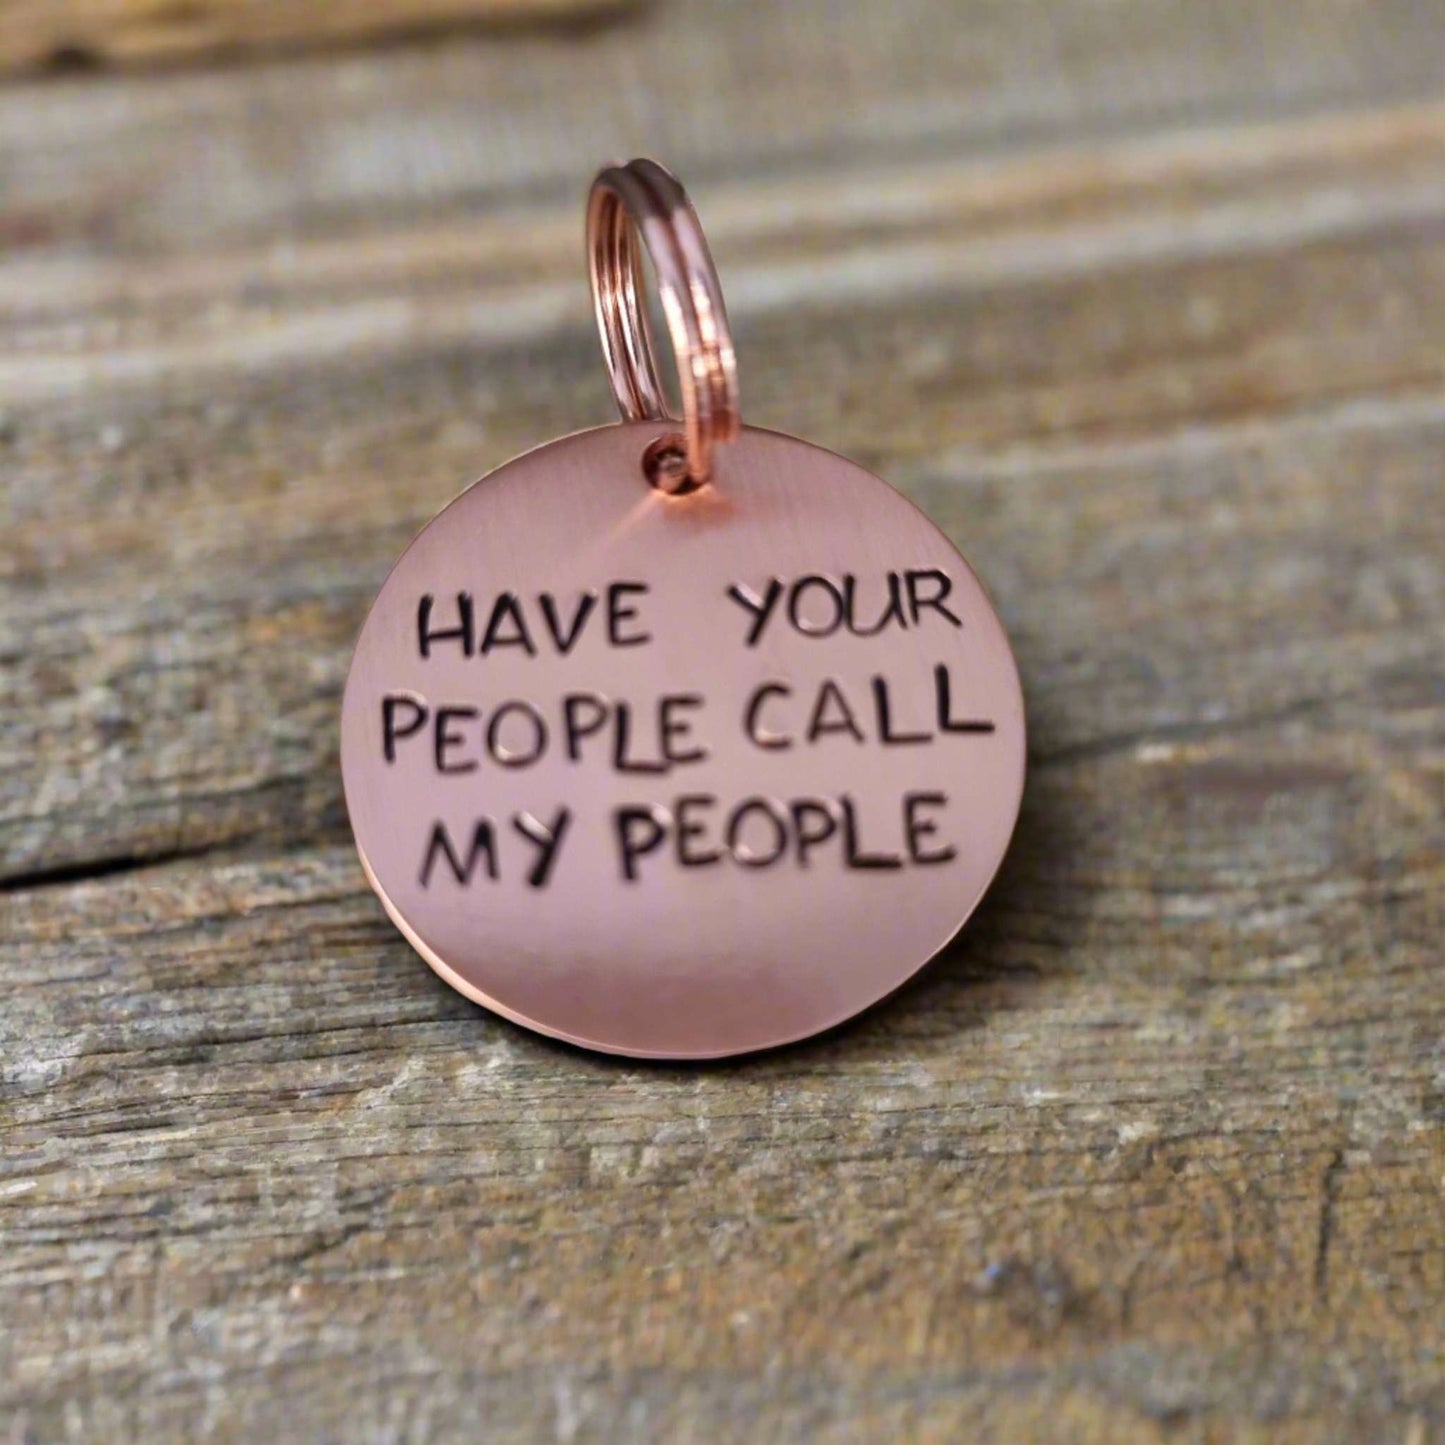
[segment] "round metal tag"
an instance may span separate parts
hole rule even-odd
[[[342,760],[347,804],[365,871],[394,922],[438,973],[467,996],[533,1029],[588,1047],[637,1056],[703,1058],[767,1048],[832,1027],[891,992],[941,948],[972,912],[1001,863],[1020,805],[1026,755],[1021,690],[1005,633],[978,580],[948,540],[904,497],[859,466],[801,440],[749,427],[716,458],[711,486],[679,498],[648,488],[638,461],[659,425],[643,422],[584,431],[513,460],[466,491],[422,532],[391,571],[362,630],[343,699]]]

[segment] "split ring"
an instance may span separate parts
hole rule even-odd
[[[736,439],[741,429],[735,357],[718,277],[698,219],[681,184],[664,167],[649,159],[636,159],[624,165],[604,168],[593,181],[587,210],[587,243],[592,291],[604,359],[621,415],[625,421],[673,421],[659,375],[642,293],[639,239],[653,262],[664,314],[679,372],[688,485],[695,486],[710,480],[715,446]]]

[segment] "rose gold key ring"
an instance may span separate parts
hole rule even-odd
[[[685,467],[662,468],[655,480],[665,491],[687,491],[710,480],[715,446],[737,439],[741,429],[735,357],[718,276],[698,220],[682,185],[665,168],[651,160],[641,159],[601,170],[592,184],[587,211],[587,242],[592,293],[605,361],[623,421],[673,421],[661,383],[641,290],[640,239],[656,271],[663,312],[678,365],[683,413]]]
[[[1004,855],[1022,797],[1026,747],[1022,692],[1006,634],[980,582],[951,541],[913,503],[861,466],[794,436],[741,424],[732,344],[714,265],[682,186],[658,164],[639,160],[600,172],[588,196],[589,264],[602,344],[623,421],[563,436],[501,465],[456,498],[418,535],[387,576],[358,641],[342,702],[341,761],[348,809],[365,873],[396,926],[447,983],[497,1014],[578,1045],[640,1057],[707,1059],[766,1048],[830,1028],[888,995],[941,948],[976,907]],[[667,402],[643,304],[643,255],[650,254],[680,375],[680,420]],[[710,480],[726,497],[656,498],[638,483],[638,464],[658,491],[683,494]]]

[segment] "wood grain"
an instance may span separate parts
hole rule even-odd
[[[1445,883],[1445,117],[1438,4],[1280,4],[1265,15],[1164,3],[903,5],[898,30],[864,5],[791,4],[763,46],[737,7],[656,5],[628,26],[227,70],[0,90],[0,457],[8,506],[0,563],[0,1423],[27,1439],[1432,1441],[1445,1436],[1445,1002],[1438,987]],[[845,450],[895,480],[955,537],[989,585],[1014,639],[1030,705],[1031,773],[1019,835],[996,892],[940,962],[892,1002],[830,1038],[730,1068],[645,1068],[590,1058],[511,1029],[448,992],[398,939],[360,878],[340,802],[335,719],[350,645],[375,587],[406,540],[462,483],[524,447],[609,414],[578,257],[579,195],[595,160],[650,149],[684,171],[715,244],[736,326],[748,418]],[[717,83],[682,94],[659,78],[704,66]]]
[[[627,0],[345,0],[345,4],[317,0],[0,0],[0,73],[100,65],[144,65],[234,56],[250,52],[290,50],[417,34],[448,27],[590,20],[623,7]]]

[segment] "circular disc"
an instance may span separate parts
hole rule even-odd
[[[469,997],[531,1028],[592,1048],[645,1057],[714,1057],[777,1045],[834,1026],[894,990],[948,941],[976,906],[1002,860],[1021,802],[1025,752],[1022,695],[1005,633],[978,580],[946,537],[902,495],[857,465],[798,439],[750,428],[719,453],[712,486],[671,498],[647,486],[639,461],[658,424],[601,427],[551,443],[503,466],[464,492],[419,534],[387,578],[360,635],[343,699],[342,762],[347,805],[365,870],[392,919],[437,973]]]

